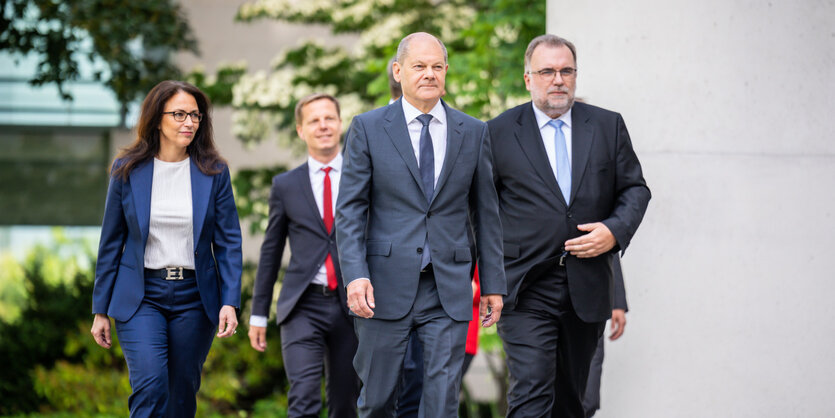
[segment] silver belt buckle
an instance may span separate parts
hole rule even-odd
[[[182,280],[184,279],[183,274],[183,267],[166,267],[165,269],[167,272],[167,276],[163,279],[168,280]]]
[[[559,266],[564,267],[565,265],[565,260],[568,254],[568,252],[563,252],[560,257],[559,262]]]

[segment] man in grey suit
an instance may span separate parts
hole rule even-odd
[[[577,76],[576,50],[571,42],[553,35],[544,35],[531,40],[525,55],[525,82],[532,101],[510,109],[488,122],[493,150],[496,187],[499,196],[505,266],[508,282],[505,312],[497,327],[504,344],[509,372],[508,415],[514,417],[583,417],[582,397],[586,386],[590,363],[604,326],[612,311],[612,254],[626,249],[641,222],[651,196],[622,117],[618,113],[574,101]]]
[[[442,100],[447,63],[446,49],[441,41],[427,33],[415,33],[402,38],[392,72],[403,88],[403,98],[389,105],[354,117],[347,136],[344,166],[336,212],[337,240],[343,276],[359,342],[353,364],[363,384],[357,406],[360,417],[393,416],[396,393],[410,331],[415,329],[423,348],[424,382],[419,415],[429,417],[455,417],[456,413],[468,322],[472,315],[470,273],[474,261],[470,250],[475,245],[482,282],[481,314],[483,326],[489,326],[499,320],[506,283],[501,260],[501,235],[496,192],[493,184],[490,141],[486,124],[449,107]],[[475,242],[469,242],[468,225],[473,226]]]

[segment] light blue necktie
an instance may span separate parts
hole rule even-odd
[[[557,170],[557,180],[567,205],[570,201],[571,177],[571,168],[567,148],[566,140],[561,128],[564,122],[557,119],[549,122],[555,129],[554,141]]]

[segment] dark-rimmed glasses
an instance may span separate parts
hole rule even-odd
[[[203,115],[197,112],[188,113],[184,111],[172,111],[168,112],[162,112],[162,114],[171,114],[176,122],[183,122],[186,120],[186,116],[190,116],[193,123],[199,123],[202,119]]]
[[[577,68],[567,67],[557,70],[548,68],[537,71],[529,71],[528,74],[536,75],[544,81],[549,82],[553,80],[558,72],[563,79],[570,79],[576,76],[577,72]]]

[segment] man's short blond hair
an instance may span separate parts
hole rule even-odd
[[[299,126],[302,124],[302,110],[304,106],[308,104],[318,100],[325,99],[330,100],[334,104],[336,108],[337,114],[341,120],[340,111],[340,106],[338,100],[334,96],[324,93],[314,93],[303,98],[298,101],[295,108],[295,117],[296,125]]]

